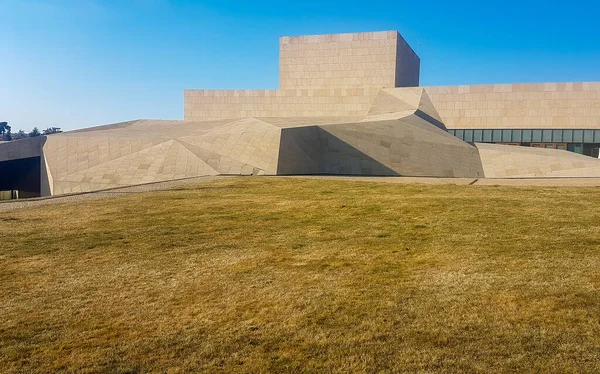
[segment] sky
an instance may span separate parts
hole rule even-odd
[[[398,30],[421,57],[421,85],[435,85],[583,81],[600,81],[600,2],[575,0],[434,1],[428,0],[329,1],[325,0],[266,1],[208,0],[0,0],[0,121],[8,121],[17,130],[55,126],[67,130],[136,119],[183,119],[183,89],[273,89],[278,87],[278,54],[279,36],[372,31]]]

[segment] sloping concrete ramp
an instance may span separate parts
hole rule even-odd
[[[538,178],[545,177],[549,178],[562,177],[600,177],[600,160],[590,157],[563,150],[559,150],[496,144],[476,143],[480,156],[486,178]]]

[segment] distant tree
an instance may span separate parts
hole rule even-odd
[[[37,127],[34,127],[32,131],[27,135],[30,137],[36,137],[41,135]]]
[[[8,125],[8,122],[0,122],[0,140],[12,140],[7,138],[11,138],[10,134],[11,130],[11,126]],[[5,135],[8,134],[8,136]]]
[[[43,134],[46,135],[48,135],[62,132],[61,128],[55,127],[50,127],[44,130],[43,129]]]
[[[12,139],[15,140],[24,139],[28,137],[28,134],[23,131],[24,130],[19,130],[17,133],[12,135]]]

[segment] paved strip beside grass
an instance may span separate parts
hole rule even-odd
[[[28,199],[9,201],[4,201],[0,202],[0,213],[20,209],[46,205],[68,203],[82,201],[111,198],[118,194],[129,194],[176,189],[189,184],[195,184],[213,181],[217,177],[213,176],[202,177],[168,181],[152,183],[140,185],[117,188],[108,190],[82,193],[66,195],[62,195],[32,199]],[[228,178],[225,176],[221,176],[217,178]]]
[[[372,182],[385,183],[442,185],[446,184],[457,185],[509,186],[572,187],[600,187],[600,178],[537,178],[525,179],[447,178],[412,177],[375,177],[353,176],[323,176],[293,176],[261,177],[262,178],[293,178],[316,179],[339,181]],[[167,190],[177,188],[184,185],[212,181],[216,178],[227,178],[231,176],[208,176],[193,178],[153,183],[112,189],[108,190],[83,193],[34,199],[0,202],[0,212],[6,212],[18,209],[52,204],[109,198],[120,193],[135,193]]]

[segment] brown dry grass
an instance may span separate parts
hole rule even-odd
[[[171,191],[124,196],[112,199],[49,206],[0,214],[0,367],[3,372],[253,372],[600,372],[600,221],[598,188],[532,188],[405,185],[315,180],[236,177]]]

